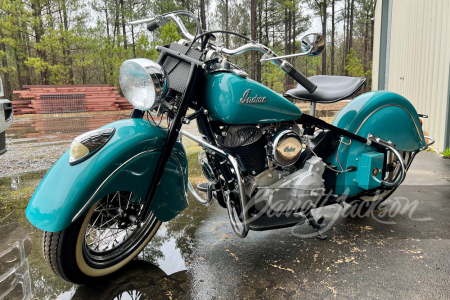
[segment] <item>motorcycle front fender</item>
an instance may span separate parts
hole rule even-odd
[[[69,165],[69,150],[53,165],[39,185],[31,199],[26,210],[26,216],[33,225],[42,230],[53,232],[61,231],[69,226],[76,215],[83,209],[88,210],[91,205],[106,195],[120,191],[127,191],[132,192],[141,199],[145,199],[146,195],[160,156],[167,130],[153,125],[146,120],[138,119],[126,119],[103,126],[102,128],[116,128],[115,133],[108,143],[90,158],[78,164]],[[165,170],[156,194],[150,208],[160,221],[169,221],[182,211],[188,206],[187,195],[188,185],[187,156],[181,143],[177,141]]]

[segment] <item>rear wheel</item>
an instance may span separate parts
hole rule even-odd
[[[125,265],[139,253],[153,237],[162,223],[152,214],[143,222],[139,221],[139,216],[142,212],[143,202],[131,192],[118,192],[108,195],[96,202],[83,217],[81,217],[64,230],[57,232],[43,232],[43,251],[46,262],[57,276],[74,283],[85,283],[95,278],[105,276],[116,271]]]

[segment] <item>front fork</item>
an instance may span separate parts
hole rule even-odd
[[[195,82],[196,72],[196,65],[191,63],[187,84],[187,90],[181,97],[180,105],[170,128],[164,142],[160,159],[159,160],[148,190],[141,216],[141,221],[147,220],[151,212],[150,207],[162,178],[163,174],[179,135],[182,124],[182,118],[186,115],[189,105],[189,100],[193,87],[193,82]],[[138,115],[138,112],[132,114]]]

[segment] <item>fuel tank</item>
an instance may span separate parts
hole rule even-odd
[[[212,120],[219,120],[228,124],[247,124],[268,123],[288,121],[298,119],[302,114],[301,110],[291,102],[275,92],[261,84],[249,78],[244,78],[229,72],[219,72],[206,74],[205,93],[205,101]]]

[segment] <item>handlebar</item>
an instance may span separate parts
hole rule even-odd
[[[265,54],[272,50],[269,49],[269,48],[261,44],[255,43],[248,43],[244,45],[234,49],[229,49],[222,47],[212,46],[216,48],[215,50],[222,53],[223,54],[229,56],[236,56],[252,50],[260,51],[261,52]]]
[[[244,45],[233,50],[225,48],[214,46],[216,51],[228,56],[234,56],[242,54],[248,51],[254,50],[259,51],[273,58],[269,59],[261,59],[265,61],[270,60],[275,62],[283,71],[291,77],[298,83],[304,87],[308,92],[313,93],[317,89],[317,85],[316,85],[308,79],[300,72],[297,70],[290,64],[288,62],[277,57],[270,48],[261,44],[255,43],[248,43]]]
[[[224,55],[231,56],[236,56],[252,50],[259,51],[265,54],[261,60],[262,62],[269,61],[269,60],[280,66],[281,69],[311,93],[312,93],[318,88],[315,84],[309,80],[301,73],[285,60],[281,60],[284,58],[309,54],[309,52],[279,57],[268,47],[264,45],[255,42],[251,42],[235,49],[229,49],[214,45],[210,43],[208,45],[216,51]],[[196,15],[188,11],[176,11],[149,19],[145,19],[131,22],[127,24],[132,25],[147,23],[147,28],[149,31],[153,31],[172,20],[176,23],[185,37],[190,41],[194,41],[195,37],[189,33],[184,24],[178,15],[184,15],[193,18],[196,23],[197,34],[201,34],[203,30]]]
[[[193,18],[196,23],[196,27],[197,33],[202,33],[201,25],[196,15],[188,11],[177,11],[166,14],[155,16],[154,18],[138,20],[136,21],[128,22],[129,25],[135,25],[147,23],[147,28],[149,31],[153,31],[172,20],[177,24],[180,29],[182,33],[188,40],[192,41],[195,37],[189,33],[181,19],[177,15],[182,15],[187,16]]]

